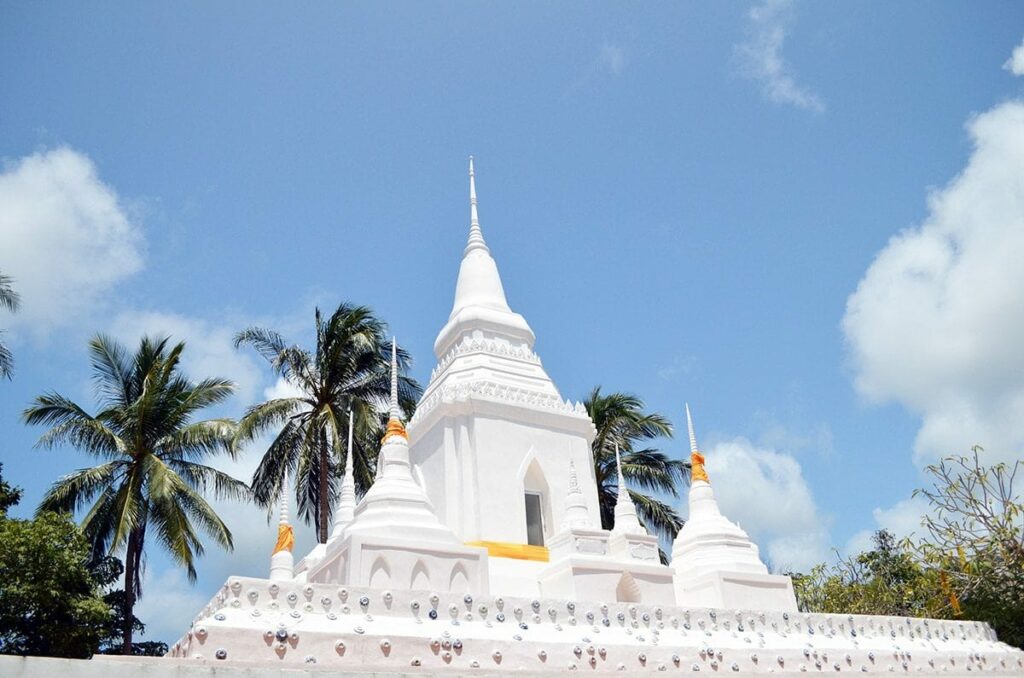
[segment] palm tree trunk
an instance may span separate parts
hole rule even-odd
[[[136,584],[138,577],[138,568],[141,560],[142,534],[141,528],[136,528],[131,533],[128,538],[125,560],[125,596],[124,601],[122,639],[123,643],[122,654],[132,655],[133,637],[134,607],[137,595]]]
[[[319,543],[326,543],[328,539],[329,503],[329,478],[328,473],[329,469],[328,462],[329,458],[325,435],[322,430],[319,435],[320,439],[320,449],[319,506]]]

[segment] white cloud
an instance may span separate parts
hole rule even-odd
[[[873,545],[871,538],[875,531],[882,529],[886,529],[899,539],[913,535],[922,536],[921,519],[928,511],[929,506],[927,501],[920,497],[903,500],[888,509],[876,508],[872,511],[875,524],[874,529],[861,531],[849,539],[845,547],[845,554],[854,555],[871,549]]]
[[[171,567],[157,572],[147,566],[143,575],[143,595],[137,602],[134,613],[146,626],[144,636],[135,638],[136,642],[148,640],[163,640],[170,645],[186,633],[192,620],[203,608],[212,596],[208,596],[196,589],[188,581],[184,569]]]
[[[760,83],[763,95],[774,103],[791,105],[818,113],[824,112],[825,105],[818,95],[809,89],[798,84],[790,66],[783,58],[782,51],[791,19],[791,0],[765,0],[760,4],[752,7],[747,14],[749,39],[733,48],[743,74]]]
[[[53,328],[71,324],[105,302],[105,298],[117,283],[142,268],[142,233],[114,189],[100,180],[95,165],[87,156],[66,146],[5,163],[0,178],[0,271],[14,278],[14,286],[22,297],[22,309],[7,321],[13,329],[26,328],[43,337]]]
[[[263,396],[265,400],[279,399],[284,398],[301,397],[305,395],[303,391],[291,382],[287,381],[282,377],[278,377],[274,384],[264,389]]]
[[[915,440],[915,461],[920,465],[952,453],[963,454],[975,443],[987,449],[987,461],[1016,459],[1024,452],[1024,306],[1024,114],[1024,101],[1009,101],[971,119],[967,127],[974,148],[964,170],[947,185],[928,196],[929,214],[921,225],[896,234],[879,253],[848,300],[843,326],[852,359],[857,390],[873,402],[898,402],[921,416],[922,423]]]
[[[201,379],[209,377],[221,377],[233,380],[237,386],[237,396],[242,403],[249,404],[255,401],[263,381],[263,372],[255,354],[250,350],[234,348],[233,341],[236,331],[246,324],[220,325],[201,319],[171,313],[150,311],[124,311],[115,319],[110,333],[132,350],[143,335],[165,335],[176,341],[184,340],[187,344],[182,357],[183,370],[193,379]]]
[[[623,72],[626,66],[627,62],[625,51],[620,47],[606,42],[601,48],[600,57],[600,62],[606,67],[608,71],[617,76]]]
[[[714,444],[706,455],[708,472],[723,514],[741,526],[761,548],[762,555],[776,571],[805,568],[828,559],[829,539],[828,530],[803,475],[799,462],[791,455],[756,446],[742,437]]]
[[[1020,76],[1024,75],[1024,39],[1021,44],[1014,48],[1010,58],[1003,64],[1003,68],[1016,76]]]

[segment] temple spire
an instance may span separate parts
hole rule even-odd
[[[396,338],[393,336],[391,350],[391,362],[390,405],[390,418],[396,420],[400,421],[401,416],[398,399],[398,380],[397,351]]]
[[[470,163],[470,210],[471,222],[469,236],[460,265],[452,310],[447,322],[438,335],[434,345],[435,356],[440,360],[462,339],[485,327],[489,335],[502,337],[517,344],[524,343],[532,348],[535,336],[523,317],[509,308],[497,266],[483,237],[479,221],[475,180],[475,167],[472,157]]]
[[[337,508],[335,513],[334,524],[331,539],[340,537],[346,525],[352,521],[356,504],[356,499],[354,479],[353,442],[353,414],[351,409],[348,409],[348,434],[345,466],[343,470],[344,474]]]
[[[271,558],[270,579],[281,580],[291,580],[294,576],[294,560],[292,552],[294,545],[294,532],[289,520],[288,496],[289,492],[287,473],[282,482],[278,535]]]
[[[625,483],[624,476],[622,472],[621,458],[618,444],[615,443],[615,452],[618,486],[617,500],[614,510],[614,521],[613,532],[629,534],[648,534],[637,518],[635,506],[632,501]]]
[[[685,407],[691,452],[691,480],[709,483],[709,479],[704,466],[705,458],[698,450],[690,409],[687,402]]]
[[[473,157],[469,157],[470,206],[471,218],[470,234],[465,253],[478,249],[489,251],[483,237],[479,221],[478,210],[478,206],[475,183],[475,175]]]
[[[389,419],[386,430],[382,443],[395,434],[407,439],[406,431],[401,419],[401,412],[398,397],[398,377],[397,344],[396,340],[393,336],[392,344],[391,367],[391,377],[390,406]]]

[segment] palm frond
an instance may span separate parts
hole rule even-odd
[[[232,445],[239,425],[232,419],[222,418],[201,421],[186,425],[157,441],[156,448],[158,456],[169,456],[177,458],[200,458],[225,453],[234,459],[236,450]]]
[[[13,375],[13,367],[14,363],[12,354],[8,347],[0,340],[0,377],[11,379]],[[2,336],[3,332],[0,332],[0,336]]]
[[[255,439],[270,429],[283,424],[297,411],[305,404],[311,404],[301,398],[292,397],[273,399],[250,407],[245,413],[239,424],[233,444],[236,448],[242,444]]]
[[[20,296],[13,288],[13,279],[9,276],[0,273],[0,306],[4,307],[11,312],[16,312],[20,306]]]
[[[247,484],[214,467],[180,459],[167,459],[163,461],[192,488],[201,492],[210,492],[216,499],[226,499],[240,501],[249,501],[252,497],[251,490]]]
[[[36,512],[37,516],[44,511],[75,513],[104,489],[109,487],[116,481],[118,473],[123,470],[125,461],[105,463],[95,467],[80,469],[57,480],[44,495]]]
[[[290,471],[294,472],[299,463],[300,452],[304,446],[304,427],[301,419],[288,422],[275,438],[264,454],[254,473],[250,486],[256,503],[269,510],[279,497],[284,477]]]
[[[126,406],[134,400],[137,395],[138,387],[134,378],[133,363],[129,359],[123,346],[115,340],[103,334],[98,334],[89,343],[90,360],[92,364],[94,384],[101,399],[113,406]]]
[[[680,517],[672,507],[647,495],[637,492],[629,491],[631,498],[637,509],[638,516],[649,531],[663,539],[673,540],[685,521]]]

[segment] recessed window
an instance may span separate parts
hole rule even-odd
[[[544,546],[544,535],[542,511],[542,496],[538,493],[528,491],[525,495],[525,503],[527,530],[527,542],[529,545],[540,546]]]

